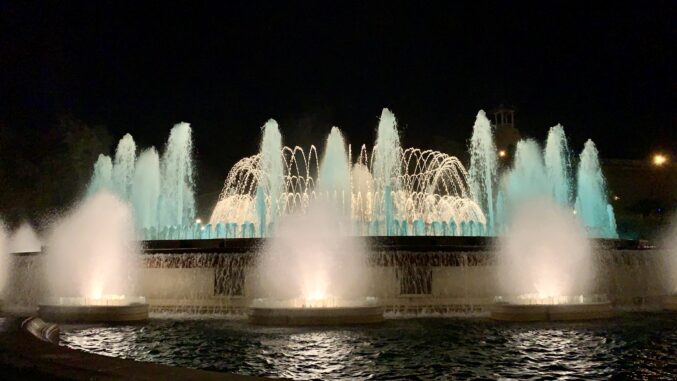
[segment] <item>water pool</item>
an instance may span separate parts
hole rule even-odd
[[[481,319],[457,319],[447,318],[391,319],[381,324],[368,326],[305,328],[275,328],[250,326],[245,319],[151,319],[146,325],[128,326],[63,326],[60,344],[76,349],[99,354],[179,366],[251,375],[305,379],[432,379],[511,378],[519,379],[549,377],[556,378],[607,379],[611,377],[626,379],[673,379],[677,373],[677,315],[665,313],[636,313],[623,315],[608,321],[565,323],[504,323]]]

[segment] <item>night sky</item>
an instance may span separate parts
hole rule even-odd
[[[603,157],[645,159],[654,149],[676,151],[675,64],[677,41],[675,2],[637,2],[630,8],[618,3],[580,2],[499,5],[492,2],[469,7],[452,2],[439,6],[417,1],[401,5],[372,2],[351,7],[323,2],[302,3],[222,1],[211,6],[190,2],[165,4],[112,1],[54,2],[43,4],[0,3],[0,121],[14,129],[44,129],[54,124],[57,116],[67,112],[91,124],[104,124],[116,139],[129,131],[141,146],[162,146],[172,125],[182,120],[193,124],[201,193],[217,191],[231,165],[240,157],[256,153],[261,126],[271,116],[279,121],[287,145],[320,144],[332,125],[339,126],[352,144],[372,144],[381,108],[391,107],[400,123],[404,145],[436,148],[446,139],[465,145],[478,109],[490,110],[502,102],[517,107],[516,122],[522,134],[543,140],[549,126],[562,122],[576,152],[588,137],[596,141]]]

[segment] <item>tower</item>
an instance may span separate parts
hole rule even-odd
[[[493,118],[495,133],[496,145],[499,151],[508,152],[513,151],[515,144],[519,141],[520,137],[519,130],[515,126],[515,121],[514,117],[515,111],[514,107],[512,107],[502,104],[493,110]]]

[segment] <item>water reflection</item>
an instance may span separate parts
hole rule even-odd
[[[273,372],[289,378],[297,379],[301,378],[318,379],[325,379],[328,375],[342,373],[346,365],[356,359],[350,356],[353,352],[355,339],[351,332],[339,331],[318,331],[293,334],[287,337],[280,337],[272,339],[265,339],[261,341],[262,346],[259,357],[271,367]]]
[[[251,375],[300,379],[348,380],[365,379],[461,379],[472,378],[491,379],[564,378],[607,379],[614,377],[629,379],[671,379],[675,372],[674,359],[677,354],[677,316],[665,314],[634,314],[604,322],[516,324],[500,323],[479,319],[430,319],[388,320],[380,325],[333,328],[268,328],[251,326],[245,321],[221,320],[152,320],[145,326],[121,327],[66,327],[62,333],[62,343],[70,347],[101,354],[181,366]]]
[[[604,354],[608,351],[605,338],[598,336],[587,330],[578,330],[569,328],[563,329],[533,329],[523,328],[508,331],[506,347],[513,347],[517,352],[511,360],[515,363],[520,365],[518,372],[523,375],[527,373],[544,373],[560,377],[575,376],[585,374],[593,374],[603,368],[610,368],[606,363],[609,359]]]

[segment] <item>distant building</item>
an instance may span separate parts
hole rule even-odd
[[[496,145],[499,151],[503,150],[508,152],[512,152],[516,144],[521,138],[519,131],[515,126],[515,108],[501,104],[491,112],[493,115],[492,119],[495,132],[495,137]]]

